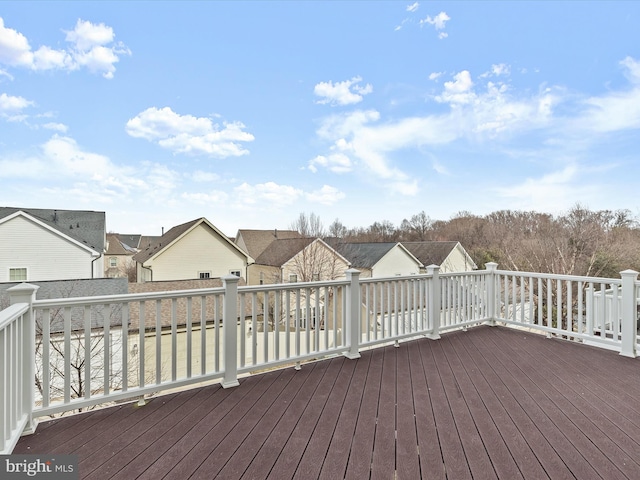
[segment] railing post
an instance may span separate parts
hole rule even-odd
[[[636,283],[638,275],[638,271],[628,270],[620,272],[622,280],[622,303],[621,348],[620,355],[635,358],[636,356],[637,332],[637,310]]]
[[[28,418],[23,434],[33,434],[37,426],[37,422],[33,417],[33,411],[35,399],[35,345],[36,341],[35,334],[35,326],[36,318],[33,310],[33,306],[39,286],[23,283],[7,289],[10,299],[10,304],[24,303],[28,303],[30,306],[23,325],[23,336],[24,342],[21,359],[25,374],[25,376],[22,386],[22,404],[20,407],[23,412],[27,412]]]
[[[429,316],[431,319],[432,325],[432,329],[430,333],[426,334],[426,337],[435,340],[440,339],[439,331],[441,316],[441,292],[439,276],[439,265],[429,265],[427,268],[427,273],[432,276],[431,287],[429,291]]]
[[[224,376],[221,384],[223,388],[228,388],[238,386],[239,382],[237,378],[237,362],[238,342],[237,333],[238,311],[238,287],[239,277],[231,274],[222,277],[223,285],[225,289],[224,297],[223,310],[224,346]]]
[[[360,358],[359,348],[361,325],[361,295],[359,277],[361,272],[355,269],[348,269],[345,273],[349,284],[347,288],[347,318],[344,326],[346,330],[346,339],[348,350],[344,355],[350,359]]]
[[[487,262],[485,266],[487,274],[486,280],[487,296],[487,312],[488,320],[487,324],[491,326],[496,326],[496,272],[498,264],[494,262]]]

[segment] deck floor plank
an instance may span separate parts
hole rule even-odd
[[[420,461],[420,473],[422,478],[430,478],[436,480],[446,479],[446,470],[438,437],[429,384],[427,384],[425,370],[433,367],[432,359],[423,359],[423,353],[420,347],[420,342],[410,342],[409,347],[409,363],[412,381],[412,392],[415,414],[417,445]]]
[[[216,384],[156,397],[140,408],[131,403],[42,422],[34,435],[21,437],[13,453],[77,453],[81,478],[101,479],[167,478],[176,479],[354,478],[428,478],[456,480],[466,478],[583,479],[634,479],[640,469],[640,383],[634,381],[638,374],[639,362],[609,351],[508,328],[486,326],[444,334],[440,340],[421,339],[360,352],[362,357],[354,361],[341,357],[305,364],[300,372],[291,368],[240,379],[240,387],[225,389]]]
[[[355,370],[348,387],[347,393],[338,415],[337,424],[330,442],[326,457],[323,461],[322,468],[319,475],[321,479],[330,480],[344,477],[346,472],[349,459],[349,454],[352,448],[359,413],[362,403],[367,375],[372,355],[365,355],[355,363]]]
[[[510,390],[512,390],[525,410],[531,415],[534,421],[575,475],[579,478],[598,478],[619,479],[625,478],[622,474],[594,445],[553,403],[542,389],[527,377],[526,372],[533,368],[538,368],[537,365],[529,365],[522,360],[523,356],[522,352],[512,351],[509,346],[501,344],[497,346],[486,332],[478,332],[473,341],[483,343],[487,356],[492,355],[494,367],[502,371],[501,377],[507,381]]]
[[[416,410],[424,407],[421,405],[415,406],[412,393],[414,380],[412,374],[409,355],[412,345],[407,344],[407,347],[397,351],[396,384],[396,396],[397,400],[396,427],[397,436],[396,445],[396,461],[397,479],[402,480],[412,480],[420,477],[420,463],[416,427]]]
[[[293,478],[304,480],[311,478],[318,478],[324,464],[331,441],[335,433],[341,410],[344,406],[344,401],[351,383],[358,362],[354,362],[342,359],[341,368],[336,379],[334,387],[331,391],[328,399],[318,421],[317,427],[311,437]]]

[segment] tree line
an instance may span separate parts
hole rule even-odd
[[[640,220],[628,210],[602,210],[594,211],[578,204],[566,212],[556,215],[531,211],[503,210],[480,216],[464,211],[458,213],[448,220],[433,220],[423,211],[404,219],[397,227],[387,220],[377,221],[367,227],[348,228],[337,218],[326,229],[318,215],[302,213],[291,225],[291,229],[296,230],[304,236],[339,239],[345,242],[453,241],[459,241],[481,270],[487,262],[497,262],[500,269],[584,276],[595,276],[617,278],[620,271],[628,269],[640,271]]]

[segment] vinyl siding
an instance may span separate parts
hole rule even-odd
[[[36,281],[92,278],[92,266],[98,271],[104,270],[102,264],[98,266],[92,265],[93,258],[89,250],[84,249],[59,235],[22,216],[19,216],[0,224],[0,282],[9,282],[9,268],[27,268],[27,281]],[[101,258],[95,263],[101,263]],[[103,277],[101,272],[98,276]]]
[[[380,259],[373,268],[372,276],[377,278],[384,277],[389,277],[399,275],[411,275],[420,273],[420,268],[416,261],[412,258],[403,250],[397,246],[389,251],[384,257]]]
[[[470,264],[466,256],[459,248],[454,248],[444,261],[440,267],[440,273],[445,273],[471,271],[473,270],[473,265]]]
[[[166,248],[155,257],[144,263],[153,270],[153,281],[182,280],[198,278],[201,271],[210,272],[210,278],[217,278],[228,274],[233,270],[239,270],[242,276],[246,276],[246,258],[205,224],[200,224],[180,238],[172,245]]]

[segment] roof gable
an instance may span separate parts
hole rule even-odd
[[[279,230],[275,229],[271,230],[242,229],[237,232],[235,243],[244,248],[250,256],[257,259],[269,246],[273,241],[287,239],[302,238],[299,232],[292,230]]]
[[[455,241],[424,241],[420,242],[401,242],[424,266],[435,265],[442,265],[452,252],[456,249],[460,249],[461,253],[468,259],[473,268],[477,268],[474,262],[459,242]]]
[[[13,218],[19,214],[24,214],[41,225],[67,238],[81,246],[102,254],[105,249],[106,236],[105,231],[105,212],[70,210],[18,208],[14,207],[0,207],[0,222]]]
[[[64,230],[51,225],[50,223],[30,214],[18,209],[17,211],[4,216],[0,216],[0,224],[8,222],[18,217],[21,217],[35,224],[54,235],[62,238],[78,247],[91,253],[92,256],[97,257],[101,256],[104,252],[104,241],[100,242],[102,246],[99,249],[89,245],[86,240],[80,240],[74,236],[66,234]]]
[[[138,263],[144,263],[158,255],[177,242],[188,233],[200,225],[204,224],[215,232],[223,243],[235,250],[250,261],[251,257],[212,224],[206,218],[202,217],[171,228],[165,234],[150,241],[150,244],[133,257]]]

